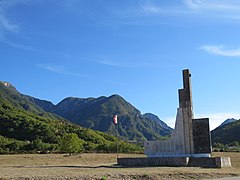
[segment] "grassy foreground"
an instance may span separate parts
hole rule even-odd
[[[233,168],[213,169],[209,168],[175,167],[157,167],[135,168],[124,168],[116,167],[116,154],[84,154],[71,156],[60,154],[33,154],[11,155],[0,155],[0,179],[87,179],[101,180],[108,179],[145,179],[149,180],[162,179],[204,179],[236,176],[240,176],[240,153],[214,153],[213,156],[230,156],[232,161]],[[142,157],[145,155],[127,154],[120,154],[119,157]]]

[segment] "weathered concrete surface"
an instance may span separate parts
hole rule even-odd
[[[229,157],[201,157],[199,158],[190,158],[188,164],[188,166],[192,167],[196,167],[213,168],[218,168],[231,167],[231,161]]]
[[[231,167],[231,161],[230,157],[217,157],[216,159],[216,163],[218,167]]]
[[[181,166],[194,167],[213,168],[218,168],[231,167],[231,162],[229,157],[202,157],[198,158],[192,157],[147,157],[145,158],[118,158],[117,161],[118,165],[125,167],[147,167],[156,166],[175,167],[183,167]]]
[[[118,165],[120,165],[126,167],[141,167],[158,166],[167,166],[172,167],[183,166],[187,166],[189,159],[188,157],[178,157],[174,158],[170,157],[147,157],[145,158],[119,158],[117,159]]]
[[[203,118],[201,119],[193,119],[192,123],[193,127],[193,134],[194,148],[194,152],[195,154],[204,153],[210,153],[211,151],[211,140],[210,135],[209,122],[209,118]]]
[[[169,140],[157,141],[148,141],[144,143],[145,150],[145,154],[149,157],[209,157],[211,153],[211,144],[209,126],[209,118],[195,119],[194,120],[192,101],[191,74],[187,68],[183,72],[183,89],[178,89],[179,97],[179,107],[177,110],[177,115],[175,124],[175,128],[173,131]]]

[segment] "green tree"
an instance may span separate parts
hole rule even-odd
[[[84,150],[83,147],[83,142],[82,140],[78,138],[78,135],[74,133],[71,133],[67,134],[67,133],[63,135],[60,146],[60,150],[63,152],[69,153],[69,155],[72,155],[72,153],[78,153],[83,151]]]

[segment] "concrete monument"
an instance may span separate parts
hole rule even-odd
[[[211,150],[211,146],[209,126],[209,119],[207,118],[198,119],[194,119],[192,103],[191,75],[189,70],[183,70],[183,89],[179,89],[178,93],[179,95],[179,107],[177,110],[177,115],[176,119],[175,128],[171,135],[171,139],[167,140],[159,141],[149,141],[145,142],[145,154],[149,157],[210,157]]]
[[[209,118],[194,119],[192,101],[191,74],[189,70],[185,69],[183,72],[183,89],[178,89],[179,99],[179,106],[177,110],[177,115],[174,129],[169,140],[155,141],[146,141],[144,145],[145,149],[146,158],[118,158],[118,164],[122,166],[189,166],[193,167],[197,166],[204,167],[218,167],[218,168],[231,166],[231,162],[229,157],[210,157],[211,153],[211,141],[209,125]]]

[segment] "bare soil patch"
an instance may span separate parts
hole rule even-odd
[[[11,155],[0,155],[0,179],[20,179],[18,180],[27,179],[76,179],[91,180],[89,179],[98,180],[105,179],[109,180],[122,179],[143,179],[147,180],[166,179],[207,179],[225,177],[240,176],[240,153],[215,153],[214,156],[230,156],[232,161],[233,168],[213,169],[209,168],[175,167],[157,167],[135,168],[124,168],[116,166],[116,154],[90,154],[83,154],[71,156],[60,154],[33,154]],[[120,154],[119,157],[142,157],[145,155],[139,154]]]

